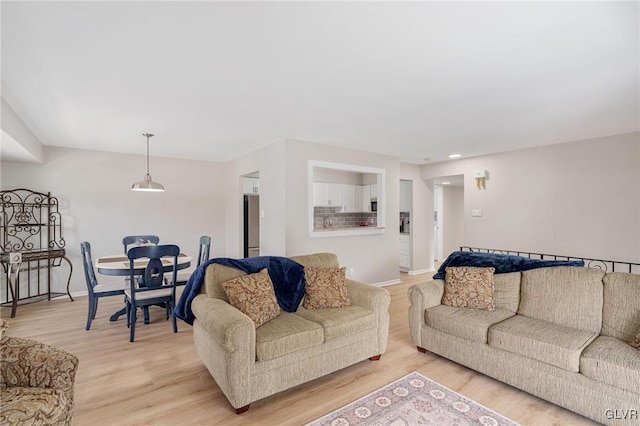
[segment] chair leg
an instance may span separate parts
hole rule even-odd
[[[99,298],[95,297],[94,299],[93,314],[92,319],[95,319],[96,313],[97,313]]]
[[[134,342],[135,329],[136,315],[136,307],[134,306],[130,306],[129,309],[130,313],[129,317],[130,329],[130,342]]]
[[[174,306],[170,303],[168,304],[170,307],[172,320],[173,326],[173,332],[176,333],[178,332],[177,326],[177,322],[173,307]]]
[[[87,317],[86,330],[89,330],[93,319],[95,315],[93,306],[94,306],[93,299],[90,295],[88,298],[88,313]]]
[[[149,307],[147,306],[145,306],[141,309],[143,309],[144,320],[144,324],[149,324],[150,320],[149,319]]]

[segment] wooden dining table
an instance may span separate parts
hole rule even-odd
[[[130,261],[127,256],[120,254],[118,255],[109,255],[96,258],[94,265],[99,274],[112,276],[130,276],[131,272],[130,267]],[[179,253],[177,260],[177,270],[187,269],[191,264],[193,258],[185,253]],[[134,275],[139,276],[143,275],[149,261],[144,258],[134,260]],[[173,257],[167,256],[162,258],[163,268],[164,273],[173,271]],[[126,308],[122,308],[110,316],[110,321],[115,321],[122,315],[126,313]],[[148,323],[148,318],[145,311],[145,323]]]

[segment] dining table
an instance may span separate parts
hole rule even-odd
[[[109,255],[96,258],[94,265],[99,274],[112,276],[120,276],[127,277],[131,275],[130,262],[127,256],[121,254],[116,255]],[[177,260],[177,270],[187,269],[191,264],[193,258],[185,253],[179,253]],[[149,261],[144,258],[134,260],[134,276],[142,276]],[[173,257],[168,256],[161,258],[164,272],[171,272],[173,268]],[[126,313],[126,308],[122,308],[110,316],[110,321],[117,321],[118,318]],[[145,323],[148,323],[148,317],[145,311]]]

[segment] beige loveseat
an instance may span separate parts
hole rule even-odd
[[[282,312],[276,317],[256,328],[254,322],[246,315],[229,304],[221,283],[246,274],[241,270],[213,263],[207,267],[204,284],[200,292],[193,300],[191,307],[196,318],[193,324],[195,346],[201,359],[238,414],[247,410],[252,402],[306,382],[367,359],[377,359],[386,349],[388,335],[390,294],[384,289],[347,279],[346,286],[353,305],[348,307],[317,309],[304,309],[301,305],[295,313]],[[290,258],[306,267],[334,269],[339,267],[336,255],[328,253],[321,253]]]
[[[640,328],[640,275],[621,273],[605,273],[599,269],[574,267],[552,267],[494,275],[495,291],[495,311],[489,311],[441,305],[445,281],[435,280],[412,286],[409,290],[410,307],[409,322],[412,340],[421,352],[430,351],[604,424],[640,424],[640,351],[629,344]]]

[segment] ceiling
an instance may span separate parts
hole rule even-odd
[[[145,154],[144,132],[152,132],[151,155],[224,162],[281,139],[303,140],[390,155],[415,163],[446,160],[450,153],[461,153],[464,157],[630,132],[639,130],[639,2],[144,2],[1,2],[2,96],[43,145],[126,153]]]

